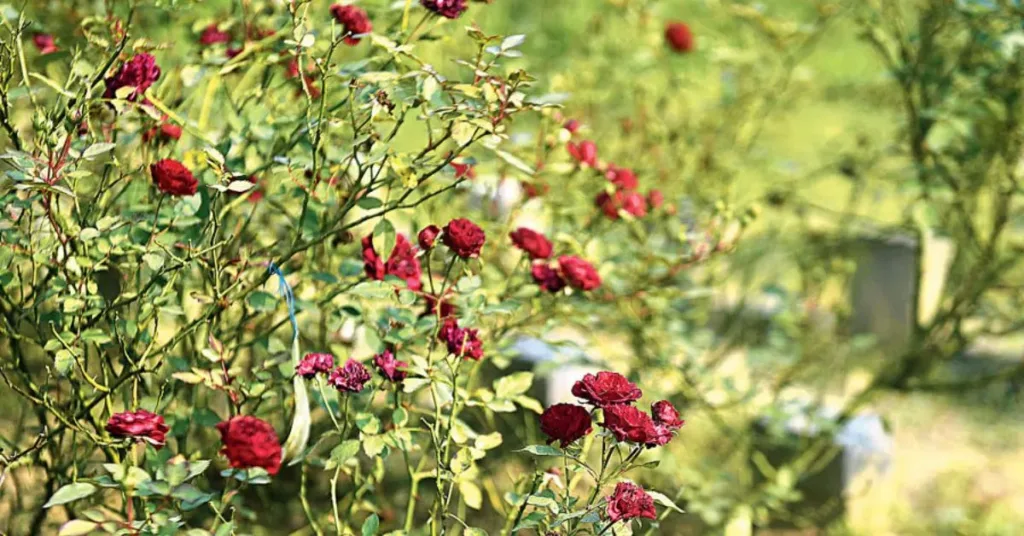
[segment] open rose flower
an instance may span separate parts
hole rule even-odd
[[[595,268],[588,262],[578,257],[572,256],[560,256],[558,262],[561,276],[572,287],[580,290],[587,291],[598,288],[601,284],[601,279]]]
[[[230,42],[231,36],[228,32],[220,30],[215,22],[205,27],[200,36],[199,43],[202,45],[209,46],[214,44]]]
[[[344,365],[335,369],[330,375],[328,381],[330,385],[340,391],[353,393],[357,393],[362,391],[366,383],[370,381],[371,377],[370,373],[366,367],[361,363],[352,359],[348,359]]]
[[[663,425],[672,430],[677,430],[685,424],[685,421],[681,419],[679,414],[675,407],[667,400],[663,400],[653,403],[651,409],[652,417],[657,424]]]
[[[397,234],[395,245],[387,261],[383,261],[376,251],[372,241],[372,234],[362,238],[362,253],[365,271],[368,277],[375,280],[383,280],[386,275],[392,275],[403,279],[411,290],[420,290],[422,286],[421,276],[422,272],[420,263],[416,256],[416,250],[404,235]]]
[[[653,498],[641,487],[635,484],[627,482],[619,482],[611,495],[607,498],[608,502],[606,512],[611,522],[625,521],[637,518],[657,519]]]
[[[599,193],[595,200],[595,205],[599,207],[606,216],[611,219],[616,220],[620,218],[619,211],[620,209],[630,214],[634,217],[639,218],[645,216],[647,212],[646,200],[640,193],[633,191],[618,190],[611,194],[604,192]]]
[[[633,171],[626,168],[620,168],[614,165],[610,165],[606,173],[606,178],[620,190],[635,190],[638,186],[638,181]]]
[[[604,418],[602,426],[611,432],[618,441],[626,441],[634,443],[647,445],[656,443],[659,439],[659,432],[655,428],[654,422],[648,414],[632,405],[611,405],[603,408]]]
[[[514,244],[520,249],[527,253],[531,259],[546,259],[551,257],[553,249],[551,242],[542,234],[524,227],[520,227],[514,231],[509,235]]]
[[[358,44],[362,35],[372,32],[372,24],[365,10],[353,5],[345,5],[335,4],[330,7],[330,11],[338,23],[343,27],[346,36],[344,40],[347,45],[354,45]]]
[[[464,259],[478,257],[485,242],[486,237],[484,231],[470,220],[463,218],[458,218],[450,221],[444,228],[443,243],[460,257]]]
[[[188,169],[178,161],[170,159],[164,159],[150,165],[150,170],[153,182],[161,192],[174,196],[188,196],[193,195],[197,192],[198,181]]]
[[[582,165],[593,167],[597,167],[597,146],[593,141],[585,140],[578,144],[571,142],[567,143],[567,150],[572,158]]]
[[[457,19],[467,8],[466,0],[421,0],[421,4],[427,9],[443,17],[450,19]]]
[[[374,363],[380,372],[382,376],[392,382],[398,383],[405,379],[407,375],[406,371],[401,369],[408,367],[408,363],[396,359],[393,353],[389,349],[374,356]]]
[[[589,412],[584,408],[575,404],[560,403],[551,406],[544,411],[540,417],[540,430],[549,437],[548,443],[558,440],[563,449],[573,442],[588,435],[592,430],[592,423]]]
[[[671,22],[666,25],[665,34],[666,41],[673,50],[679,53],[686,53],[692,51],[695,44],[695,40],[691,30],[685,23],[679,22]]]
[[[334,359],[333,355],[325,353],[308,353],[300,362],[296,367],[296,373],[308,379],[314,377],[318,374],[328,374],[334,366]]]
[[[478,329],[463,328],[458,325],[458,321],[454,318],[445,318],[438,332],[438,339],[445,343],[449,353],[467,359],[480,360],[483,356],[482,342],[479,338]]]
[[[115,98],[119,89],[127,87],[135,88],[126,96],[127,100],[134,101],[159,79],[161,72],[154,57],[147,53],[142,53],[135,56],[121,66],[114,76],[106,80],[105,98]]]
[[[531,275],[535,283],[544,290],[551,293],[557,293],[567,286],[565,280],[560,276],[558,272],[546,264],[542,263],[537,263],[532,266],[531,271]]]
[[[40,33],[33,36],[33,42],[40,54],[45,55],[53,53],[58,51],[58,47],[55,45],[55,41],[53,36],[49,34],[44,34]]]
[[[223,446],[220,452],[227,457],[232,468],[243,469],[262,467],[271,475],[276,475],[280,469],[282,458],[282,449],[277,435],[270,424],[258,418],[251,416],[236,416],[227,421],[219,423],[215,426],[220,433]]]
[[[614,405],[631,404],[642,397],[642,392],[636,385],[620,374],[608,371],[602,371],[595,374],[587,374],[574,384],[571,391],[573,395],[594,405],[604,407]]]
[[[148,442],[158,449],[164,446],[168,430],[163,417],[145,410],[141,409],[132,412],[124,412],[113,414],[109,419],[104,429],[113,436],[121,438],[132,438]]]
[[[425,251],[429,251],[433,248],[437,238],[441,234],[441,229],[436,225],[429,225],[423,228],[417,235],[417,241],[420,248]]]

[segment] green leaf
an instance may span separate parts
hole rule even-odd
[[[90,496],[98,490],[96,486],[90,483],[84,482],[76,482],[62,487],[55,492],[44,505],[43,508],[50,508],[54,506],[65,504]]]
[[[648,490],[647,489],[647,493],[653,498],[655,502],[673,510],[679,513],[685,513],[683,509],[682,509],[674,503],[674,501],[665,495],[659,492]]]
[[[554,447],[543,445],[531,445],[517,451],[518,452],[525,452],[540,456],[562,456],[562,451]]]
[[[95,522],[82,520],[70,520],[59,528],[58,536],[83,536],[91,533],[99,528],[99,524]]]
[[[91,159],[104,153],[111,151],[117,145],[113,143],[98,143],[90,146],[83,152],[82,157],[86,159]]]
[[[502,434],[499,432],[494,432],[489,434],[478,436],[475,440],[475,447],[484,450],[490,450],[502,444]]]
[[[478,486],[474,482],[467,480],[459,481],[459,491],[466,505],[478,511],[482,506],[483,498],[482,492]]]
[[[533,379],[533,372],[517,372],[501,378],[495,381],[494,385],[496,397],[505,399],[524,394],[531,386]]]
[[[371,536],[376,535],[379,527],[379,517],[374,513],[369,516],[364,522],[361,528],[361,532],[362,536]]]
[[[360,442],[354,439],[350,439],[343,442],[331,450],[331,460],[337,465],[341,465],[358,454],[360,447]]]
[[[275,309],[277,305],[277,299],[274,295],[264,291],[255,291],[248,297],[247,301],[252,308],[257,311],[271,311]]]
[[[355,204],[360,208],[367,210],[371,210],[379,207],[383,205],[383,203],[380,199],[372,197],[363,197]]]

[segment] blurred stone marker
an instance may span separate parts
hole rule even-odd
[[[835,408],[817,407],[805,401],[791,401],[771,415],[766,415],[754,423],[754,447],[775,470],[796,461],[814,441],[823,434],[830,434],[833,448],[832,457],[815,464],[804,475],[796,475],[795,490],[800,493],[800,498],[787,506],[791,516],[785,519],[776,519],[766,528],[783,529],[815,527],[826,528],[844,517],[847,511],[847,501],[852,497],[867,492],[875,480],[887,474],[893,455],[893,441],[879,415],[867,412],[856,415],[841,426],[835,428],[835,418],[839,412]],[[756,482],[764,482],[766,477],[753,457],[750,462]]]
[[[911,341],[917,323],[927,323],[934,317],[940,303],[947,273],[955,250],[951,239],[925,234],[922,240],[908,235],[893,235],[881,237],[864,237],[857,240],[854,251],[857,267],[850,288],[852,309],[851,332],[855,334],[872,334],[883,351],[897,353],[903,351]]]

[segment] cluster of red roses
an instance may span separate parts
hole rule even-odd
[[[215,425],[221,434],[222,446],[221,452],[226,457],[233,468],[243,469],[259,467],[265,469],[271,476],[278,473],[282,460],[282,449],[277,435],[270,424],[258,418],[250,416],[236,416]],[[123,412],[112,415],[105,426],[106,431],[115,437],[135,439],[146,442],[159,449],[164,446],[168,429],[162,416],[140,409],[132,412]]]
[[[592,432],[592,413],[601,408],[603,415],[601,426],[608,430],[619,441],[634,443],[650,448],[667,444],[673,438],[673,433],[685,424],[674,407],[669,401],[660,401],[652,404],[651,416],[631,404],[642,398],[642,390],[619,373],[605,371],[595,374],[587,374],[573,385],[572,394],[593,407],[591,411],[580,405],[565,403],[552,405],[544,411],[540,418],[541,431],[549,437],[549,443],[558,440],[563,448]]]
[[[642,391],[625,377],[617,373],[604,371],[595,375],[587,374],[573,385],[572,394],[592,407],[590,411],[584,406],[566,403],[552,405],[544,411],[540,418],[540,430],[549,437],[548,443],[558,441],[563,449],[592,432],[593,426],[592,414],[599,409],[604,413],[601,426],[608,430],[618,441],[632,443],[640,447],[651,448],[667,444],[684,422],[670,402],[660,401],[652,404],[651,416],[631,404],[642,398]],[[642,517],[652,519],[656,517],[653,498],[638,485],[627,482],[619,482],[611,496],[607,497],[606,511],[610,521],[614,522]]]
[[[531,275],[536,284],[544,290],[553,293],[559,292],[568,285],[579,290],[586,291],[598,288],[602,282],[595,268],[589,262],[576,256],[566,255],[560,256],[554,266],[547,261],[553,256],[553,245],[543,234],[521,226],[509,235],[515,246],[525,252],[533,262],[531,269]]]
[[[370,379],[370,374],[367,368],[361,363],[349,358],[344,365],[334,368],[334,355],[323,353],[310,353],[305,356],[296,367],[296,374],[311,379],[318,375],[328,376],[328,383],[339,391],[353,393],[361,392],[365,385]],[[386,350],[374,356],[374,363],[383,377],[392,382],[401,382],[406,376],[404,369],[409,363],[398,361],[390,350]]]

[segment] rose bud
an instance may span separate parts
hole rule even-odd
[[[685,23],[679,22],[671,22],[666,25],[665,34],[666,41],[673,50],[680,53],[686,53],[692,51],[695,45],[695,39],[689,27]]]

